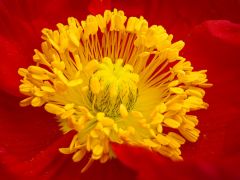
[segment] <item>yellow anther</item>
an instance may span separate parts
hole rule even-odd
[[[50,78],[48,75],[44,74],[39,75],[37,74],[33,74],[31,75],[32,77],[33,78],[37,80],[49,80]]]
[[[65,63],[62,61],[58,62],[60,61],[53,61],[51,64],[53,68],[57,68],[58,70],[63,71],[65,68]]]
[[[170,138],[168,139],[170,139],[169,146],[170,147],[174,148],[172,149],[176,149],[180,148],[181,145],[174,139]]]
[[[100,82],[99,81],[96,77],[92,77],[90,81],[90,88],[93,94],[98,94],[100,92],[101,88]]]
[[[55,93],[56,92],[54,88],[47,86],[41,86],[41,89],[44,91],[51,93]]]
[[[106,29],[106,22],[103,16],[99,14],[97,16],[96,14],[96,19],[99,27],[102,33],[104,33]]]
[[[174,87],[178,85],[179,83],[179,81],[177,80],[173,80],[175,81],[171,81],[168,85],[168,87]]]
[[[102,117],[104,118],[99,119],[99,122],[101,122],[103,126],[109,127],[107,126],[113,126],[114,122],[114,120],[110,118],[106,117]]]
[[[33,56],[33,60],[36,62],[38,62],[48,66],[48,67],[51,66],[46,58],[46,56],[39,51],[35,49],[35,51],[34,49],[35,55]]]
[[[96,17],[91,15],[88,15],[87,18],[84,30],[87,35],[92,35],[96,34],[98,30],[98,26]]]
[[[177,94],[183,94],[184,92],[184,90],[182,88],[178,87],[171,87],[170,90],[170,92]]]
[[[47,103],[44,108],[45,108],[46,111],[53,114],[59,115],[65,112],[65,110],[59,106],[51,103]]]
[[[59,151],[64,154],[72,154],[74,152],[70,151],[70,148],[59,148]]]
[[[203,102],[202,98],[200,98],[195,96],[191,96],[187,98],[184,102],[184,107],[195,110],[203,108],[205,108],[204,102]]]
[[[120,106],[120,115],[124,118],[126,118],[128,116],[128,112],[126,108],[122,103]]]
[[[69,110],[63,113],[61,116],[62,119],[65,119],[71,116],[72,116],[75,111],[76,110],[71,109],[73,110]]]
[[[42,104],[45,102],[39,97],[34,97],[31,102],[31,104],[33,107],[37,107],[42,106]]]
[[[111,132],[111,129],[107,128],[103,128],[102,130],[105,134],[105,135],[109,136]]]
[[[111,18],[111,22],[110,31],[114,31],[114,30],[116,31],[125,30],[125,28],[124,24],[127,18],[126,17],[125,15],[124,17],[124,13],[125,12],[121,11],[114,10],[114,11]]]
[[[199,130],[194,128],[194,129],[183,128],[183,127],[179,129],[179,130],[184,137],[189,141],[192,142],[196,142],[199,136],[200,132]]]
[[[164,145],[168,145],[170,141],[167,137],[161,134],[158,134],[156,138],[156,139],[160,144]]]
[[[159,104],[156,108],[156,111],[160,113],[163,113],[167,110],[167,106],[163,103]]]
[[[68,17],[68,22],[69,26],[68,31],[68,35],[71,40],[75,46],[79,47],[80,43],[79,40],[80,42],[80,37],[82,33],[82,29],[80,25],[77,20],[78,19],[76,19],[72,17],[70,17],[69,19]]]
[[[151,124],[158,124],[162,122],[164,118],[164,115],[160,114],[161,113],[156,113],[156,115],[154,116],[152,121]]]
[[[75,153],[74,154],[72,158],[72,159],[74,162],[78,162],[82,160],[86,153],[86,150],[80,150]]]
[[[156,148],[160,145],[157,143],[156,143],[153,141],[149,139],[145,139],[143,140],[144,144],[145,144],[150,147],[155,148]]]
[[[39,89],[35,89],[34,93],[33,94],[38,97],[42,97],[46,96],[46,92],[42,91]]]
[[[28,93],[33,91],[33,86],[30,84],[21,84],[19,87],[20,92],[23,93]]]
[[[90,133],[90,136],[93,138],[98,138],[99,136],[99,132],[98,134],[96,130],[92,130]]]
[[[100,162],[103,163],[104,163],[108,161],[109,159],[109,155],[105,154],[101,157]]]
[[[43,74],[47,72],[46,70],[40,67],[36,66],[30,66],[29,65],[28,70],[30,73],[39,74]]]
[[[185,122],[188,121],[192,122],[195,126],[199,123],[198,122],[197,116],[190,115],[186,115],[188,116],[184,117],[184,120]]]
[[[127,24],[126,31],[133,32],[135,31],[135,27],[136,23],[140,20],[138,18],[134,17],[130,17],[128,20]]]
[[[173,103],[172,103],[167,106],[167,109],[171,111],[178,111],[182,109],[183,105],[181,103],[177,102]],[[186,101],[186,106],[188,106],[187,103]]]
[[[21,101],[20,101],[19,105],[22,107],[25,107],[30,105],[32,101],[33,98],[31,97],[29,97],[25,99]]]
[[[66,104],[64,107],[65,110],[70,110],[74,108],[74,104],[72,103],[70,104]]]
[[[54,87],[57,93],[58,92],[62,92],[66,91],[68,87],[67,86],[66,84],[65,84],[61,81],[56,80],[52,83],[54,83]]]
[[[90,74],[91,74],[97,70],[99,66],[99,62],[96,60],[90,60],[92,61],[88,62],[84,69],[85,71],[86,72]]]
[[[197,87],[193,88],[190,88],[186,90],[186,93],[191,96],[195,96],[201,98],[205,95],[205,91],[203,89],[199,88],[195,88]]]
[[[178,134],[173,132],[169,132],[167,136],[168,137],[174,138],[179,144],[184,144],[185,143],[185,139],[181,136]]]
[[[54,70],[53,68],[53,70],[58,77],[63,83],[67,85],[68,84],[68,80],[64,74],[63,73],[63,72],[55,68]]]
[[[105,116],[106,115],[102,112],[99,112],[99,114],[98,112],[96,116],[97,120],[100,120],[104,118]]]
[[[178,128],[180,125],[180,123],[173,119],[169,118],[165,118],[164,121],[164,123],[168,126],[172,128]]]
[[[157,129],[158,133],[162,133],[163,129],[162,125],[160,123],[157,127]]]
[[[102,146],[98,144],[99,145],[96,145],[93,149],[93,153],[92,158],[95,159],[99,159],[101,156],[103,152],[103,146]]]
[[[182,48],[186,45],[185,44],[183,41],[179,41],[177,42],[172,44],[171,47],[171,48],[175,48],[179,50],[184,49]]]
[[[27,74],[28,72],[29,71],[23,68],[19,68],[18,70],[18,74],[23,77],[25,77]]]

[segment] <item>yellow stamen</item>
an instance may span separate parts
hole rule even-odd
[[[186,141],[197,142],[200,132],[196,127],[198,123],[197,117],[187,113],[196,110],[205,109],[209,106],[203,100],[205,93],[203,88],[212,86],[207,81],[206,70],[194,71],[191,63],[179,55],[180,50],[184,47],[184,42],[180,41],[172,43],[173,36],[168,34],[162,26],[153,25],[149,27],[147,21],[142,17],[138,18],[134,17],[127,18],[123,11],[105,11],[103,16],[99,15],[95,16],[89,15],[86,20],[79,23],[77,19],[70,17],[67,25],[57,24],[58,30],[42,29],[43,36],[42,51],[36,50],[33,58],[36,63],[26,69],[20,68],[18,72],[23,78],[19,87],[21,93],[28,97],[21,101],[20,105],[38,107],[44,105],[46,111],[57,116],[59,123],[64,134],[73,129],[76,133],[68,148],[59,148],[60,152],[64,154],[73,154],[72,158],[74,162],[82,161],[86,154],[90,154],[90,159],[81,172],[85,172],[96,159],[104,163],[115,156],[111,146],[111,142],[120,144],[125,143],[149,149],[174,160],[182,160],[180,148]]]

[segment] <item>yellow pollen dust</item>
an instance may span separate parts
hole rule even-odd
[[[69,147],[59,148],[60,152],[64,154],[73,154],[72,159],[75,162],[81,161],[85,156],[89,156],[89,161],[82,170],[83,173],[96,159],[104,163],[115,156],[110,143],[126,144],[146,148],[174,160],[182,160],[180,147],[187,141],[196,143],[200,132],[196,127],[198,123],[198,118],[191,111],[208,108],[208,104],[203,101],[205,93],[203,89],[211,86],[207,81],[206,70],[194,71],[189,61],[179,55],[180,50],[184,47],[184,42],[180,41],[172,43],[173,36],[168,34],[164,28],[158,25],[148,26],[148,22],[142,17],[126,17],[123,11],[115,10],[111,11],[106,10],[103,15],[89,15],[86,20],[80,22],[72,17],[68,18],[68,25],[57,24],[58,30],[42,29],[43,41],[41,45],[41,50],[36,50],[33,59],[36,64],[26,68],[20,68],[18,72],[23,78],[19,87],[21,93],[28,96],[19,103],[23,106],[44,107],[46,111],[55,115],[60,123],[61,130],[64,134],[70,131],[76,132]]]

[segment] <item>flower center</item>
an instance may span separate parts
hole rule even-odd
[[[57,24],[58,30],[42,29],[44,42],[41,44],[42,52],[36,49],[33,58],[36,63],[26,69],[20,68],[18,73],[23,77],[19,89],[27,98],[20,102],[20,106],[28,106],[39,107],[44,105],[45,111],[56,115],[63,134],[72,131],[76,132],[68,148],[60,148],[60,152],[64,154],[73,154],[72,158],[74,162],[81,161],[85,155],[90,155],[89,161],[82,171],[86,170],[95,159],[103,163],[115,156],[110,143],[128,144],[149,149],[173,160],[182,160],[180,147],[187,141],[196,143],[200,132],[196,127],[198,123],[197,116],[192,115],[192,111],[208,108],[208,104],[203,101],[205,93],[204,88],[212,86],[207,81],[206,70],[194,71],[191,63],[179,55],[179,51],[183,48],[184,42],[180,41],[172,43],[173,36],[166,33],[165,29],[161,26],[154,25],[149,27],[147,21],[142,17],[138,18],[134,17],[127,18],[122,11],[115,10],[112,12],[107,10],[104,14],[95,16],[89,15],[86,20],[80,23],[73,17],[68,18],[68,25]]]
[[[92,104],[93,111],[104,112],[106,116],[113,117],[117,117],[120,115],[119,111],[120,105],[124,105],[128,112],[132,110],[137,99],[138,93],[137,83],[140,77],[135,73],[133,73],[133,67],[127,63],[122,67],[123,61],[122,59],[117,59],[115,65],[110,58],[103,58],[102,62],[97,69],[90,78],[89,87],[90,90],[88,95],[89,99]]]

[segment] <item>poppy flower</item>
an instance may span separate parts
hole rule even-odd
[[[48,98],[36,95],[44,92],[55,93],[56,87],[73,92],[75,86],[81,86],[88,81],[90,91],[87,96],[92,103],[90,107],[105,112],[95,116],[102,126],[108,126],[113,124],[113,117],[120,116],[124,118],[131,116],[130,112],[138,93],[143,93],[139,87],[135,85],[139,79],[132,69],[143,66],[131,66],[130,60],[122,62],[121,57],[116,62],[111,58],[101,58],[102,65],[99,67],[95,61],[87,61],[84,65],[88,68],[87,72],[93,69],[92,75],[81,79],[75,74],[71,74],[76,68],[81,69],[81,63],[77,65],[77,57],[73,55],[67,58],[75,58],[76,65],[71,66],[71,61],[67,61],[64,65],[60,63],[55,63],[48,57],[47,61],[51,61],[51,66],[45,68],[37,66],[31,66],[27,69],[20,69],[19,73],[24,77],[22,84],[33,85],[37,86],[39,82],[33,81],[30,77],[35,77],[35,80],[48,80],[50,75],[49,70],[58,76],[49,83],[41,84],[41,92],[29,92],[27,86],[20,86],[20,91],[30,97],[20,104],[39,106],[45,104],[45,109],[49,112],[57,115],[63,131],[68,134],[62,135],[54,119],[41,108],[18,108],[19,95],[16,91],[18,84],[18,76],[12,72],[21,67],[28,67],[31,63],[31,53],[36,46],[39,50],[40,41],[36,36],[44,26],[50,28],[60,20],[69,16],[81,17],[87,14],[76,10],[76,3],[57,2],[46,3],[37,8],[39,12],[26,11],[27,6],[31,11],[33,4],[23,1],[16,6],[9,6],[4,0],[1,6],[2,17],[6,17],[5,21],[1,21],[4,27],[1,33],[2,51],[3,57],[10,60],[2,63],[2,102],[1,142],[1,157],[3,169],[7,170],[4,175],[13,174],[23,178],[31,177],[50,178],[76,178],[80,177],[93,178],[126,178],[133,179],[138,172],[140,178],[152,177],[181,178],[211,177],[215,178],[228,177],[237,177],[236,165],[239,151],[239,143],[233,140],[237,135],[236,127],[238,127],[238,109],[239,101],[236,88],[238,72],[237,68],[238,62],[236,53],[239,48],[239,26],[227,21],[209,21],[194,27],[195,24],[209,18],[214,18],[210,14],[190,19],[190,25],[184,30],[178,30],[182,25],[175,25],[178,27],[177,38],[184,38],[187,44],[182,54],[200,69],[203,67],[209,70],[210,80],[214,85],[207,96],[207,102],[215,106],[211,109],[199,113],[200,120],[199,127],[202,135],[197,143],[183,145],[183,162],[173,162],[145,149],[114,144],[113,151],[119,160],[114,159],[103,164],[94,163],[90,169],[83,174],[79,173],[89,159],[82,157],[88,148],[77,148],[72,151],[71,146],[60,151],[65,154],[73,153],[73,160],[78,161],[83,158],[82,162],[72,163],[71,156],[59,154],[58,148],[68,146],[75,134],[70,129],[79,130],[75,126],[74,121],[62,121],[75,113],[72,103],[75,98],[80,99],[80,95],[74,96],[70,93],[64,98],[54,96],[49,103]],[[51,44],[58,52],[63,50],[74,51],[75,28],[79,27],[76,19],[69,18],[69,32],[73,32],[74,36],[71,40],[71,46],[65,46],[63,32],[63,43],[54,44],[53,32],[48,29],[43,30],[43,38],[48,43],[42,44],[42,52],[36,51],[34,58],[37,63],[43,64],[42,55],[47,55],[46,45]],[[125,141],[138,146],[147,147],[173,159],[181,158],[179,152],[174,145],[165,153],[155,146],[156,142],[149,139],[144,130],[145,141],[138,141],[128,135],[134,131],[131,127],[127,133],[123,131],[115,142]],[[198,78],[196,82],[190,81],[178,74],[171,81],[167,78],[168,86],[172,93],[186,92],[189,85],[205,86],[205,72],[201,71],[196,74],[203,79]],[[99,86],[105,93],[109,84],[115,84],[118,90],[119,85],[128,84],[129,92],[125,91],[122,97],[122,102],[117,105],[118,111],[112,111],[116,104],[112,104],[114,96],[109,96],[107,110],[101,109],[104,96],[100,94]],[[112,7],[125,10],[127,14],[137,16],[139,12],[149,18],[150,22],[157,23],[158,12],[151,19],[146,2],[141,1],[138,8],[131,8],[131,3],[125,1],[123,6],[112,0]],[[102,161],[108,160],[110,156],[105,157],[103,152],[111,153],[105,150],[102,144],[107,142],[104,137],[101,142],[93,142],[90,158]],[[158,38],[158,32],[164,32],[163,29],[152,29],[153,41],[148,41],[143,34],[136,43],[151,49],[153,45],[156,50],[163,50],[164,47],[157,47],[154,40]],[[172,51],[168,55],[173,57],[173,59],[185,62],[177,53],[182,47],[182,41],[169,45],[169,36],[164,40],[160,38],[160,43],[167,45]],[[91,16],[85,23],[84,33],[88,39],[94,28],[90,26],[92,21]],[[174,119],[169,118],[162,123],[172,129],[180,127]],[[64,7],[65,12],[58,16],[46,21],[44,15],[49,15],[49,8],[54,13],[61,11]],[[171,132],[174,144],[178,147],[184,140],[174,132]],[[198,133],[186,134],[186,130],[180,133],[187,139],[194,142],[198,136]],[[106,74],[113,73],[111,67],[118,70],[116,74],[123,74],[117,79],[106,79]],[[167,12],[172,6],[163,1],[160,5],[153,1],[150,5],[158,7],[164,7]],[[223,15],[215,18],[226,18],[237,22],[237,16],[226,13],[228,17]],[[72,71],[67,71],[68,76],[67,81],[62,74],[65,64]],[[192,7],[178,6],[187,14],[192,12]],[[85,144],[76,137],[72,144],[76,146]],[[146,93],[143,97],[151,98],[153,102],[156,98],[153,93]],[[117,16],[120,23],[124,17],[121,12],[115,11]],[[172,32],[177,31],[173,26],[165,19],[166,24]],[[195,109],[205,108],[206,104],[201,101]],[[90,9],[95,10],[94,4],[87,3],[83,4]],[[125,95],[130,92],[134,100],[124,99]],[[109,129],[100,127],[104,135],[108,135]],[[174,63],[171,73],[175,74],[178,66]],[[59,31],[64,32],[65,25],[59,24]],[[111,28],[115,31],[122,27],[117,24]],[[188,73],[192,75],[192,68],[187,64]],[[145,66],[150,66],[153,61],[145,61]],[[93,137],[99,137],[99,132],[92,132]],[[169,85],[172,82],[181,81],[174,86]],[[189,105],[189,110],[194,108],[190,100]],[[56,78],[65,84],[55,83]],[[155,73],[160,78],[157,73],[159,65],[156,65]],[[164,85],[164,81],[159,80],[155,82]],[[185,21],[179,18],[179,24],[184,23]],[[225,72],[223,77],[219,78],[221,72]],[[164,103],[157,107],[162,110]],[[87,111],[82,106],[79,111]],[[20,6],[24,7],[24,14],[21,10]],[[105,79],[101,84],[98,79]],[[145,54],[154,52],[146,50]],[[119,93],[116,89],[110,92]],[[171,174],[177,168],[175,175]],[[63,107],[63,100],[67,102]],[[121,67],[121,64],[130,65]],[[197,94],[203,91],[198,89]],[[100,171],[109,171],[105,174]],[[17,115],[9,111],[15,111]],[[216,143],[217,139],[222,140]],[[27,12],[32,16],[27,16]],[[86,89],[83,85],[82,90]],[[137,112],[139,116],[139,108]],[[226,167],[230,164],[230,168]]]

